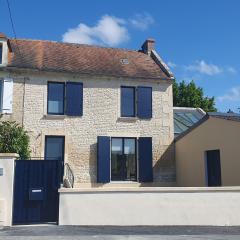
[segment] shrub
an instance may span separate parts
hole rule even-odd
[[[30,157],[29,141],[29,137],[27,133],[23,128],[22,126],[15,122],[3,121],[4,122],[0,122],[0,152],[5,153],[15,153],[19,154],[19,158],[22,159],[29,159]]]

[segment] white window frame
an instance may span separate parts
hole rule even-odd
[[[2,113],[3,98],[3,92],[4,84],[4,80],[2,79],[0,79],[0,85],[2,85],[2,88],[0,90],[0,113]]]
[[[3,47],[3,43],[1,42],[0,41],[0,46],[2,49],[0,57],[0,65],[4,64],[3,63],[3,49],[4,51]]]

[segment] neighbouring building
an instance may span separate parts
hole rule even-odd
[[[207,113],[203,118],[187,130],[178,136],[175,140],[176,167],[177,171],[177,185],[180,186],[192,187],[215,186],[240,186],[240,173],[239,175],[240,163],[239,155],[240,153],[239,143],[240,129],[240,114],[230,113]]]
[[[58,160],[64,164],[68,163],[74,174],[75,180],[74,187],[85,186],[93,186],[104,183],[134,182],[138,184],[147,183],[162,186],[171,186],[175,184],[175,166],[173,141],[174,137],[173,116],[172,85],[173,75],[154,49],[154,40],[147,39],[140,50],[130,50],[37,40],[13,39],[8,39],[4,34],[0,34],[0,106],[1,112],[0,121],[6,120],[17,121],[26,129],[30,137],[31,159]]]

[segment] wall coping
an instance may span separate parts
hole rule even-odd
[[[4,157],[11,158],[17,158],[20,156],[16,153],[0,153],[0,158],[6,158]]]
[[[186,193],[207,192],[240,192],[240,186],[230,186],[228,187],[124,187],[126,188],[119,187],[109,188],[111,187],[103,188],[105,187],[93,188],[60,188],[58,192],[63,194],[66,193],[97,193],[124,192],[130,192],[135,193],[133,192],[145,193],[147,192],[152,193],[156,192],[157,193]]]

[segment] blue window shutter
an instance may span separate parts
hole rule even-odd
[[[152,182],[153,180],[153,175],[152,156],[152,138],[150,137],[140,137],[138,141],[138,145],[139,171],[139,182]]]
[[[152,88],[150,87],[138,87],[137,90],[137,116],[142,119],[148,119],[152,118]]]
[[[82,83],[72,82],[67,82],[66,87],[66,114],[69,116],[82,116],[83,114],[83,85]]]
[[[104,136],[99,136],[97,140],[97,182],[100,183],[106,183],[110,182],[110,137]]]

